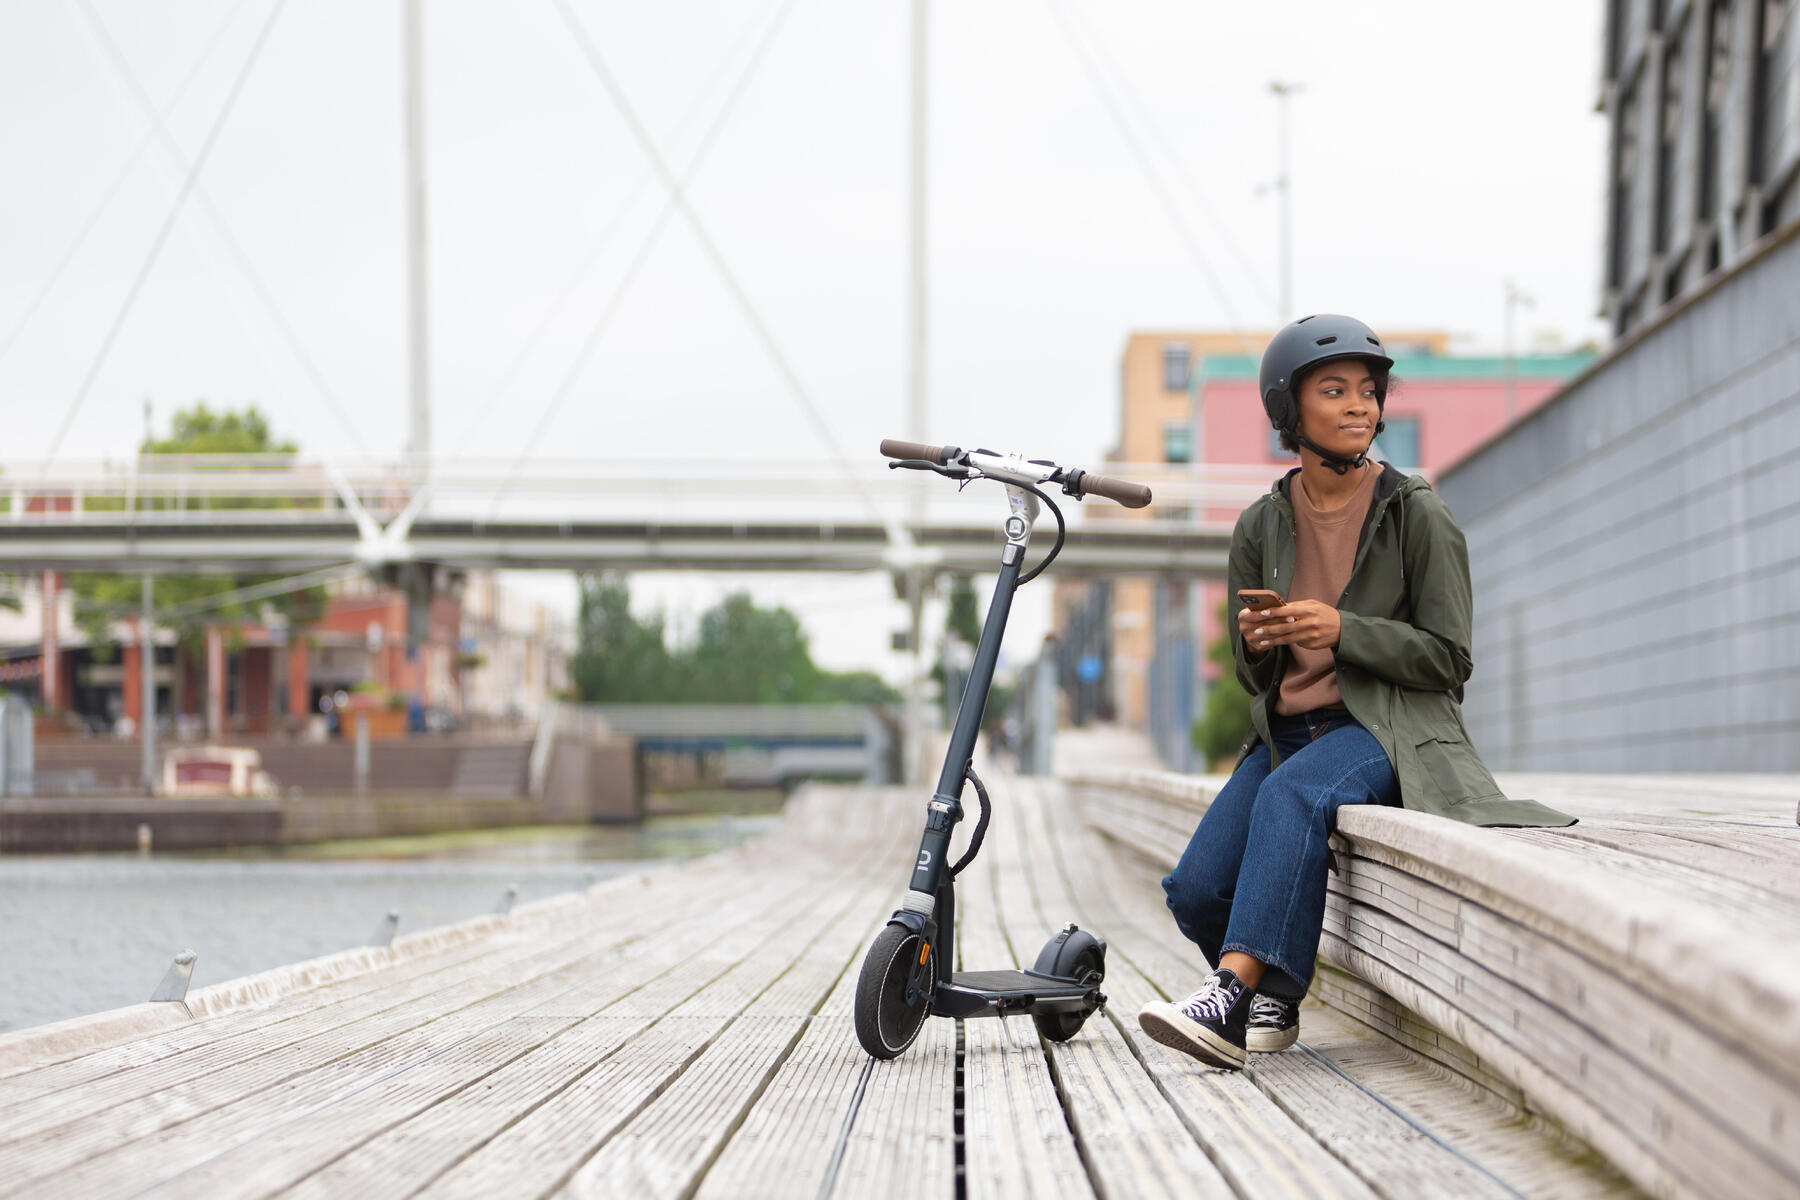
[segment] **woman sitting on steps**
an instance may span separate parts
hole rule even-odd
[[[1311,982],[1326,902],[1329,840],[1342,804],[1397,804],[1478,825],[1564,826],[1574,819],[1538,804],[1504,797],[1469,742],[1460,714],[1461,686],[1471,673],[1472,596],[1465,541],[1448,509],[1424,480],[1365,457],[1381,426],[1392,361],[1370,328],[1347,316],[1315,315],[1290,324],[1272,338],[1260,365],[1260,389],[1268,419],[1301,463],[1240,514],[1227,564],[1230,593],[1275,593],[1239,610],[1233,642],[1237,678],[1252,695],[1252,733],[1228,782],[1214,799],[1163,887],[1177,926],[1216,967],[1196,993],[1179,1003],[1151,1002],[1138,1015],[1149,1037],[1217,1068],[1239,1069],[1250,1051],[1280,1051],[1298,1040],[1298,1007]]]

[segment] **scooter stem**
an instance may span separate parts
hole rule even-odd
[[[1002,526],[1007,540],[1002,552],[1001,567],[977,645],[967,685],[961,698],[946,755],[932,801],[909,889],[926,897],[934,896],[948,868],[947,857],[951,835],[962,814],[961,797],[981,723],[1018,578],[1038,507],[1037,497],[1009,483],[1007,489],[1012,510]]]

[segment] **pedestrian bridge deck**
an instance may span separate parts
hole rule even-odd
[[[1139,1036],[1132,1015],[1144,1000],[1189,991],[1204,966],[1163,914],[1156,878],[1209,796],[1209,781],[1140,772],[1089,773],[1069,785],[1000,778],[988,847],[960,890],[961,951],[970,967],[1028,965],[1049,932],[1071,918],[1109,938],[1108,1009],[1065,1046],[1040,1044],[1029,1021],[931,1021],[908,1055],[875,1065],[857,1047],[848,1014],[861,952],[896,902],[922,815],[917,797],[897,790],[807,789],[776,834],[682,867],[609,881],[580,894],[199,992],[181,1004],[148,1005],[0,1038],[0,1194],[30,1196],[343,1194],[781,1196],[1544,1196],[1790,1194],[1800,1186],[1800,1057],[1795,1051],[1800,884],[1791,794],[1755,803],[1721,791],[1727,818],[1683,816],[1662,783],[1615,779],[1583,811],[1633,810],[1558,833],[1468,831],[1426,819],[1369,830],[1347,820],[1325,950],[1332,968],[1304,1012],[1301,1046],[1232,1075],[1206,1070]],[[1602,942],[1528,920],[1520,891]],[[1730,1010],[1686,1021],[1681,991]],[[1616,884],[1618,906],[1563,911]],[[1725,1149],[1735,1158],[1696,1174],[1693,1155]],[[1504,993],[1509,985],[1542,994],[1537,1007]],[[1618,1104],[1629,1110],[1600,1124],[1586,1114]],[[1728,929],[1749,939],[1712,945]]]

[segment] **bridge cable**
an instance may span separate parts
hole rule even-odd
[[[610,296],[597,321],[561,380],[495,495],[488,511],[489,520],[498,515],[499,505],[572,391],[642,269],[677,210],[676,200],[669,198]],[[697,152],[684,173],[684,181],[696,171],[735,108],[738,101],[796,1],[786,0],[767,29],[705,135]]]
[[[345,562],[307,571],[299,574],[199,597],[191,600],[155,608],[152,617],[164,619],[185,617],[299,591],[333,582],[341,578],[354,578],[364,573],[363,565],[356,562]],[[82,601],[79,606],[82,613],[96,613],[116,617],[135,617],[142,614],[141,604],[132,601],[108,602]]]
[[[1274,311],[1279,307],[1261,271],[1249,261],[1229,224],[1217,213],[1185,164],[1183,155],[1174,146],[1132,82],[1131,75],[1120,68],[1099,30],[1093,27],[1091,15],[1078,6],[1067,6],[1065,11],[1074,26],[1085,26],[1085,40],[1103,70],[1099,73],[1108,77],[1133,111],[1141,127],[1147,131],[1161,153],[1157,161],[1170,167],[1194,204],[1214,227],[1217,234],[1263,301]]]
[[[681,183],[671,172],[600,53],[565,0],[554,0],[555,6],[595,74],[669,192],[671,201],[687,222],[702,249],[788,387],[789,392],[851,486],[897,542],[910,540],[901,526],[882,512],[865,480],[857,475],[818,407],[703,222],[689,202]]]
[[[558,316],[589,276],[643,193],[654,183],[654,173],[646,169],[568,278],[560,294],[542,313],[539,321],[501,373],[484,403],[474,412],[450,451],[451,458],[458,456],[481,425],[484,417],[495,411]],[[678,140],[704,109],[708,100],[756,26],[762,25],[782,0],[778,1],[744,26],[732,41],[731,49],[716,67],[713,75],[695,96],[691,105],[673,127],[671,140]],[[682,175],[686,183],[710,150],[712,133],[720,126],[716,123]],[[734,104],[739,94],[735,92],[725,101],[727,110]]]
[[[1253,352],[1235,305],[1163,180],[1151,166],[1145,148],[1079,41],[1076,33],[1055,0],[1046,0],[1046,7],[1083,70],[1106,112],[1158,201],[1174,226],[1190,257],[1224,311],[1231,329],[1237,336],[1246,355]]]
[[[82,226],[28,303],[25,310],[0,345],[0,363],[5,359],[91,235],[155,137],[155,129],[145,132],[105,189]],[[212,35],[183,78],[157,113],[159,124],[163,116],[174,111],[208,62],[244,7],[246,0],[237,0]]]
[[[212,227],[288,349],[339,424],[359,450],[368,453],[368,445],[346,415],[339,397],[326,381],[314,358],[309,354],[249,256],[202,185],[194,183],[193,200]],[[189,171],[190,163],[167,129],[166,123],[116,43],[92,7],[91,0],[80,0],[82,9],[119,78],[125,83],[152,125],[151,136],[156,138],[176,170]]]
[[[183,209],[254,66],[267,42],[276,20],[285,7],[286,0],[276,0],[228,93],[198,154],[191,165],[184,183],[84,376],[44,457],[46,468],[55,457],[75,418],[92,389],[95,381]]]

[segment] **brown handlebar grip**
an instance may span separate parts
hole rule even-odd
[[[1151,489],[1145,484],[1085,472],[1080,479],[1080,489],[1084,495],[1099,495],[1111,499],[1128,508],[1141,508],[1150,504],[1152,497]]]
[[[881,442],[880,451],[886,458],[899,459],[925,460],[943,466],[945,459],[945,447],[895,439],[885,439]]]

